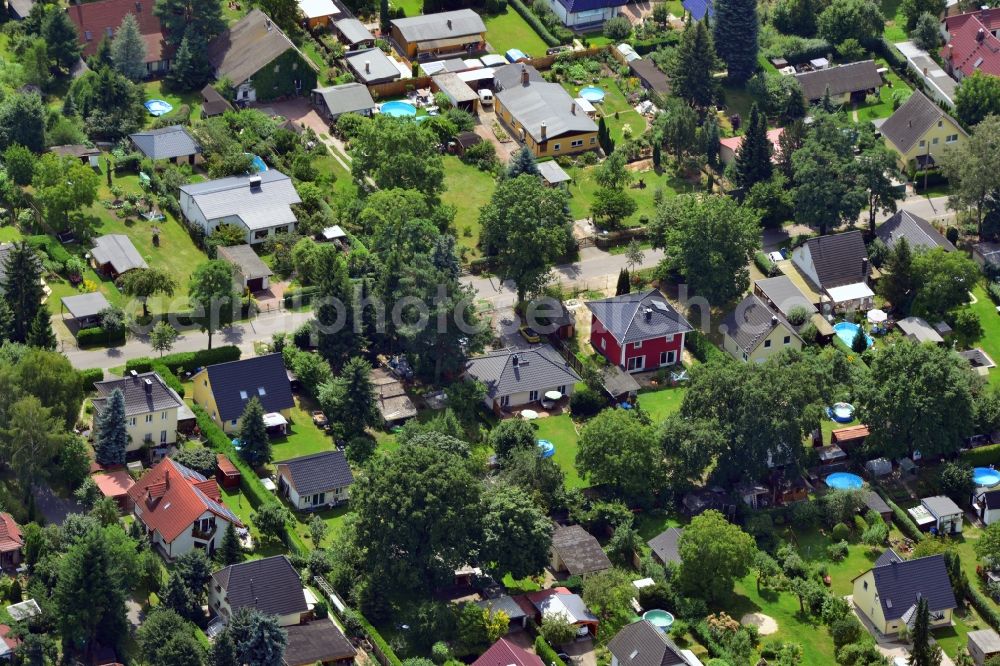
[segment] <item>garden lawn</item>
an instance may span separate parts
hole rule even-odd
[[[20,240],[23,236],[19,229],[11,225],[0,227],[0,242],[14,242]]]
[[[657,188],[663,188],[665,197],[669,198],[681,193],[691,192],[694,188],[690,183],[675,176],[669,171],[656,172],[652,170],[634,172],[632,182],[627,191],[636,203],[638,207],[635,213],[624,221],[624,227],[640,226],[642,216],[652,220],[657,210],[654,199]],[[572,197],[570,201],[570,212],[574,219],[590,218],[590,211],[598,186],[595,180],[596,167],[571,167],[566,169],[572,180],[568,188]],[[641,181],[645,183],[645,188],[633,187]]]
[[[660,423],[669,416],[679,410],[686,391],[686,388],[666,388],[655,391],[643,392],[639,394],[639,405],[650,417],[654,423]]]
[[[325,509],[313,512],[292,512],[296,520],[294,529],[306,544],[314,547],[309,531],[308,524],[313,515],[318,515],[327,526],[327,533],[320,545],[324,548],[330,548],[340,536],[346,518],[351,512],[347,504],[338,507]]]
[[[259,531],[253,523],[252,518],[253,508],[249,500],[240,489],[233,489],[221,488],[223,504],[231,510],[250,531],[254,546],[253,552],[248,559],[256,559],[278,555],[286,554],[286,550],[278,541],[271,539],[263,540]]]
[[[390,0],[391,6],[402,9],[407,17],[417,16],[423,13],[423,0]]]
[[[983,335],[977,343],[992,359],[996,360],[1000,359],[1000,314],[997,313],[995,305],[981,284],[972,289],[977,301],[970,306],[979,318],[983,331]],[[995,386],[1000,386],[1000,369],[994,368],[989,371],[989,382]]]
[[[902,3],[901,0],[881,0],[881,6],[882,12],[886,19],[883,35],[890,44],[908,40],[909,38],[906,32],[905,17],[900,9]]]
[[[481,255],[478,246],[481,229],[479,218],[480,209],[489,202],[496,185],[493,175],[466,164],[454,156],[444,156],[445,184],[446,191],[442,194],[442,202],[455,207],[456,213],[454,222],[456,235],[464,261]]]
[[[512,48],[517,48],[531,56],[536,57],[544,56],[548,47],[542,39],[520,14],[509,6],[504,13],[483,17],[487,30],[487,40],[496,52],[502,54]],[[401,0],[405,3],[420,2],[420,0]]]
[[[290,427],[290,435],[272,440],[272,459],[276,462],[332,450],[334,445],[331,436],[313,424],[310,413],[313,407],[297,398],[295,407],[291,410]]]
[[[555,453],[553,459],[565,473],[565,485],[567,489],[587,487],[587,481],[578,474],[575,463],[578,441],[578,434],[574,423],[568,414],[563,414],[539,419],[533,422],[537,430],[537,438],[551,441],[555,446]]]
[[[894,98],[898,97],[899,103],[905,102],[913,91],[908,84],[899,77],[888,65],[884,60],[880,59],[876,61],[879,67],[884,67],[888,70],[885,76],[888,84],[883,86],[879,92],[880,103],[870,105],[866,103],[859,106],[858,111],[858,121],[863,122],[890,117],[894,111]]]
[[[647,126],[645,118],[633,109],[613,78],[605,77],[592,81],[588,81],[577,85],[572,82],[563,82],[563,86],[571,96],[575,98],[579,97],[579,90],[584,87],[591,86],[598,86],[606,93],[603,102],[595,104],[598,116],[603,116],[607,125],[612,140],[619,142],[624,138],[623,129],[626,124],[630,127],[632,136],[639,136],[644,132]]]
[[[164,80],[148,81],[143,84],[145,98],[144,96],[143,102],[153,99],[160,99],[168,102],[175,108],[171,113],[177,113],[181,105],[188,104],[191,114],[189,120],[193,121],[201,118],[201,106],[203,101],[199,92],[176,93],[165,90]],[[159,119],[147,113],[146,126],[150,127]],[[163,116],[169,118],[170,114]]]
[[[853,542],[849,546],[848,556],[840,562],[834,562],[828,557],[827,549],[833,542],[832,538],[821,533],[817,530],[807,531],[789,531],[793,543],[797,545],[798,552],[807,563],[825,566],[832,580],[832,593],[842,596],[853,593],[853,578],[870,569],[875,560],[882,551],[873,552],[866,546]],[[894,529],[892,535],[899,536]]]

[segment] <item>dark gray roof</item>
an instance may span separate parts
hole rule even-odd
[[[543,125],[545,130],[545,140],[551,140],[567,134],[595,132],[599,129],[597,125],[560,84],[532,80],[528,85],[516,85],[505,88],[496,93],[496,98],[502,105],[524,128],[536,142],[541,143]]]
[[[907,100],[883,123],[879,129],[883,136],[890,141],[901,154],[908,151],[931,129],[944,117],[948,117],[954,126],[959,128],[960,133],[965,134],[957,122],[952,119],[935,103],[920,91],[916,89]]]
[[[994,264],[1000,264],[1000,243],[988,242],[976,243],[973,247],[974,253],[979,255],[985,263]]]
[[[883,84],[874,60],[867,60],[794,75],[802,89],[805,98],[809,101],[820,100],[828,88],[832,97],[848,93],[859,92],[878,88]]]
[[[982,494],[982,499],[987,509],[991,510],[1000,508],[1000,489],[996,490],[991,490]]]
[[[565,565],[570,575],[580,575],[600,571],[611,568],[612,564],[596,539],[579,525],[564,527],[557,527],[554,531],[552,537],[552,547]]]
[[[217,78],[229,78],[234,84],[238,85],[250,79],[258,72],[290,49],[294,49],[299,55],[305,65],[314,68],[314,64],[298,50],[289,38],[264,13],[257,9],[252,9],[249,13],[212,41],[207,48],[208,59],[216,71]]]
[[[754,284],[757,291],[777,310],[787,317],[792,310],[799,307],[805,308],[810,313],[818,312],[817,308],[809,300],[787,276],[783,275],[775,277],[757,280]]]
[[[602,382],[606,391],[612,396],[616,398],[630,393],[636,393],[642,388],[631,374],[626,372],[616,365],[612,365],[608,364],[601,372]]]
[[[262,173],[229,177],[198,183],[188,184],[181,187],[181,192],[188,194],[208,221],[234,216],[239,218],[248,229],[255,230],[283,224],[296,223],[296,216],[290,205],[302,202],[289,176],[275,169],[270,169]],[[260,186],[256,189],[250,184],[259,178]]]
[[[647,542],[648,545],[656,556],[664,563],[679,563],[681,559],[679,554],[678,545],[679,540],[684,530],[680,528],[671,527]]]
[[[400,78],[400,71],[386,55],[379,48],[372,48],[351,53],[345,56],[345,60],[358,79],[365,83],[383,82]]]
[[[873,565],[873,567],[880,567],[889,564],[903,562],[903,558],[896,554],[893,550],[889,549],[882,553],[876,560]]]
[[[571,181],[571,178],[555,160],[551,160],[542,162],[537,165],[540,174],[544,181],[550,184],[557,184]]]
[[[257,396],[266,412],[277,412],[294,407],[294,401],[281,354],[276,353],[257,357],[213,365],[206,368],[220,418],[223,422],[241,418],[250,397]]]
[[[336,488],[341,488],[351,485],[354,480],[350,467],[343,452],[339,450],[333,450],[277,462],[278,473],[285,478],[300,496],[323,492]]]
[[[71,156],[80,159],[85,157],[98,156],[101,154],[99,149],[81,144],[64,144],[50,147],[49,151],[60,156]]]
[[[921,498],[921,502],[927,510],[931,512],[936,517],[950,516],[963,513],[962,509],[949,497],[943,495]]]
[[[203,99],[202,114],[206,117],[211,117],[219,115],[233,109],[231,103],[209,84],[200,91]]]
[[[129,237],[123,234],[109,234],[94,239],[94,246],[90,252],[99,265],[110,264],[115,272],[121,274],[133,269],[148,268],[147,264],[137,250]]]
[[[899,619],[922,598],[926,599],[932,612],[953,609],[957,606],[943,556],[939,554],[915,559],[886,563],[872,568],[875,585],[886,621]]]
[[[874,491],[868,491],[865,496],[865,503],[867,508],[875,511],[881,514],[890,513],[891,509],[883,498],[879,494]]]
[[[527,615],[524,610],[510,595],[504,595],[493,599],[487,599],[475,602],[480,608],[487,609],[493,612],[502,611],[507,615],[510,620],[519,620]]]
[[[218,258],[225,260],[234,265],[242,277],[247,280],[269,277],[273,275],[271,269],[267,266],[250,245],[243,244],[234,246],[218,246],[217,251]]]
[[[665,95],[670,93],[670,86],[669,79],[665,73],[659,69],[653,61],[648,59],[640,59],[629,62],[629,67],[640,80],[645,87],[653,91]]]
[[[317,663],[325,663],[353,659],[357,653],[354,647],[338,627],[330,619],[320,619],[304,624],[285,627],[288,641],[283,656],[284,666],[312,666]]]
[[[233,612],[245,607],[255,608],[267,614],[280,616],[307,612],[308,608],[299,574],[285,554],[232,565],[214,573],[213,580],[224,589],[226,597]]]
[[[368,111],[377,107],[367,87],[359,83],[353,82],[345,84],[316,89],[312,92],[321,96],[329,112],[336,116],[344,113]]]
[[[98,382],[93,385],[99,396],[92,400],[95,411],[99,413],[103,411],[112,392],[116,389],[121,390],[125,399],[126,417],[177,408],[184,404],[179,397],[163,380],[156,372],[147,372],[121,378]]]
[[[193,155],[201,153],[200,148],[194,139],[185,128],[179,125],[132,134],[130,138],[139,150],[147,157],[153,160],[168,159]]]
[[[681,653],[680,648],[664,633],[658,630],[653,624],[646,620],[640,620],[622,628],[608,643],[607,648],[621,666],[686,666],[688,662]]]
[[[530,82],[542,82],[544,79],[539,71],[531,65],[516,63],[495,68],[493,74],[495,87],[499,90],[511,88],[522,85],[522,72],[527,71]]]
[[[419,42],[460,37],[485,33],[486,27],[481,17],[470,8],[453,11],[395,19],[390,22],[400,33],[407,42]]]
[[[466,365],[466,374],[486,384],[489,397],[496,397],[534,390],[550,390],[560,386],[573,385],[582,379],[568,363],[548,344],[528,349],[510,349],[493,352],[470,359]]]
[[[104,310],[111,307],[105,296],[99,291],[71,296],[65,297],[61,299],[62,304],[74,319],[82,319],[95,317]]]
[[[657,289],[652,289],[646,292],[637,292],[585,303],[588,308],[620,344],[692,331],[692,327],[688,321],[676,311]]]
[[[819,280],[819,288],[828,289],[849,284],[865,282],[868,276],[864,266],[864,261],[868,256],[861,231],[856,230],[848,232],[811,238],[804,244],[809,252]]]
[[[995,362],[986,353],[982,348],[975,348],[958,352],[959,356],[966,360],[975,367],[985,368],[989,369],[995,367]]]
[[[932,249],[939,247],[947,251],[953,251],[957,249],[925,219],[905,210],[900,210],[876,229],[876,235],[891,249],[900,238],[905,238],[912,249],[920,248]]]
[[[8,6],[12,13],[22,19],[26,18],[30,13],[35,3],[35,0],[8,0]]]
[[[748,353],[754,351],[775,327],[782,326],[788,334],[801,339],[793,326],[787,321],[783,315],[772,309],[758,296],[751,294],[744,298],[726,317],[724,321],[724,332],[734,340],[740,349]]]
[[[374,37],[361,21],[355,18],[345,18],[335,22],[335,26],[347,43],[352,46],[359,43],[367,41],[374,40]]]

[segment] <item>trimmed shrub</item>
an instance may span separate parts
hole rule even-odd
[[[859,535],[868,529],[868,525],[865,519],[859,515],[855,515],[854,518],[854,529]]]
[[[582,387],[573,393],[570,398],[570,405],[571,413],[577,417],[587,418],[595,415],[607,406],[607,401],[598,393],[586,387]]]
[[[729,356],[712,343],[706,336],[696,329],[691,331],[686,335],[684,344],[686,349],[699,361],[705,363],[714,360],[728,359]]]
[[[754,263],[759,270],[767,276],[772,276],[778,270],[775,264],[763,251],[757,251],[754,255]]]
[[[104,375],[103,369],[99,368],[94,368],[92,369],[80,370],[79,374],[83,385],[88,391],[92,385],[97,382],[103,381]]]
[[[89,328],[78,331],[76,337],[78,345],[81,349],[104,346],[115,346],[125,344],[126,332],[124,329],[118,331],[108,332],[101,328]]]
[[[827,554],[830,559],[835,562],[839,562],[843,560],[847,557],[849,549],[848,544],[846,541],[841,540],[831,544],[827,548]]]
[[[878,494],[884,499],[892,511],[894,523],[906,536],[916,541],[920,541],[924,539],[925,535],[910,518],[908,514],[897,505],[880,490],[877,490]]]
[[[315,286],[307,286],[296,289],[291,287],[284,293],[283,300],[285,308],[297,307],[309,305],[314,297],[319,293],[319,288]]]
[[[1000,282],[994,281],[989,283],[987,290],[991,298],[995,303],[1000,304]]]
[[[153,359],[145,357],[132,359],[126,363],[126,371],[147,372],[153,369],[154,364],[164,366],[175,374],[182,368],[189,371],[200,367],[238,360],[241,356],[241,352],[238,347],[230,345],[192,352],[180,352]]]
[[[179,396],[183,398],[185,394],[185,389],[182,383],[172,371],[167,366],[157,362],[152,364],[152,370],[158,374],[170,388],[176,392]]]
[[[831,534],[834,542],[845,541],[849,538],[850,531],[849,527],[843,523],[837,523],[832,529]]]
[[[1000,630],[1000,615],[991,602],[978,588],[978,584],[973,584],[968,586],[966,593],[967,598],[972,606],[977,610],[982,618],[992,627],[996,630]]]
[[[541,635],[536,637],[534,645],[536,653],[542,660],[546,664],[550,666],[566,666],[564,662],[558,657],[556,652],[544,639]],[[518,0],[511,0],[512,3]]]

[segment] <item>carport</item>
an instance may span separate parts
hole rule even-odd
[[[61,311],[65,317],[67,311],[78,330],[100,326],[100,313],[105,309],[110,308],[110,304],[101,292],[97,292],[89,293],[66,297],[61,300]]]

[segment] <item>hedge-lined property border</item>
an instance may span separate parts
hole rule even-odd
[[[508,0],[508,4],[513,7],[549,47],[559,46],[562,43],[544,26],[539,18],[520,0]]]
[[[162,365],[175,374],[182,368],[188,370],[209,365],[239,360],[242,354],[238,347],[230,345],[192,352],[181,352],[157,358],[142,357],[129,360],[125,366],[125,371],[148,372],[153,370],[154,365]]]
[[[109,347],[123,345],[126,340],[126,331],[124,328],[114,333],[106,331],[102,328],[97,327],[79,330],[76,335],[77,346],[82,349],[98,347]]]

